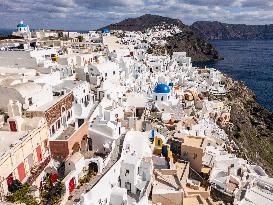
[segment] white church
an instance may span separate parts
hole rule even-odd
[[[28,25],[26,24],[22,21],[17,25],[17,31],[13,32],[12,34],[13,36],[17,36],[22,37],[26,39],[27,38],[31,38],[31,33]]]

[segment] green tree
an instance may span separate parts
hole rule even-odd
[[[83,42],[84,39],[83,36],[78,36],[78,38],[79,42]]]
[[[43,184],[41,190],[40,189],[41,204],[47,204],[54,205],[58,204],[64,192],[64,184],[60,181],[59,181],[52,183],[50,177],[52,175],[48,174],[45,178],[43,182]]]
[[[27,205],[38,205],[38,203],[34,198],[33,196],[29,194],[30,186],[28,183],[25,183],[22,187],[13,193],[9,196],[8,196],[7,200],[12,202],[15,203],[15,202],[24,203]]]

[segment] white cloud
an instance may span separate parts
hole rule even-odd
[[[65,29],[81,29],[86,30],[106,25],[123,19],[129,17],[135,17],[146,13],[157,14],[181,19],[185,23],[190,24],[194,21],[199,20],[214,20],[223,21],[229,23],[240,23],[261,24],[273,22],[273,4],[272,0],[209,0],[121,0],[59,0],[55,1],[51,0],[0,0],[0,11],[2,27],[7,27],[12,28],[22,19],[26,21],[32,27],[45,27]]]

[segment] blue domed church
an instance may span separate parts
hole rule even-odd
[[[24,32],[29,32],[29,27],[26,23],[25,25],[23,21],[21,21],[17,26],[17,32],[26,33]]]
[[[101,31],[101,33],[105,36],[109,36],[110,34],[110,30],[107,28],[103,28]]]
[[[169,100],[170,99],[171,91],[170,87],[168,85],[164,84],[157,84],[154,89],[153,94],[153,100],[158,101],[165,101],[165,102]]]
[[[12,34],[14,36],[19,36],[25,38],[29,38],[31,37],[31,33],[28,25],[26,24],[22,21],[18,24],[17,25],[17,31]]]

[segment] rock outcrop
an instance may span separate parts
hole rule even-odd
[[[213,46],[213,45],[209,43],[205,40],[194,34],[194,32],[189,30],[189,31],[182,32],[175,35],[167,38],[168,45],[167,46],[167,50],[170,55],[173,52],[186,51],[188,56],[191,56],[193,61],[201,61],[216,60],[221,59],[217,51]]]

